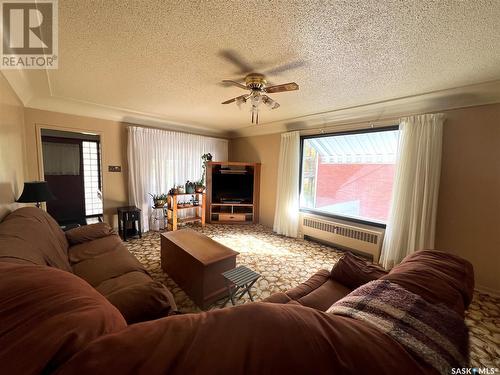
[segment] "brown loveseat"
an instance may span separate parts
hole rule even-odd
[[[0,225],[0,261],[5,262],[48,266],[72,273],[86,281],[113,304],[117,307],[128,323],[154,319],[166,316],[175,305],[171,294],[163,284],[152,280],[145,269],[126,248],[120,239],[107,224],[102,223],[76,228],[64,233],[52,217],[43,210],[32,207],[26,207],[17,210],[6,217]]]

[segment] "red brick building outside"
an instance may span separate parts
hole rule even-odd
[[[358,206],[357,210],[357,216],[364,218],[369,218],[385,222],[388,216],[392,191],[394,172],[394,164],[326,164],[319,162],[318,166],[316,182],[316,198],[315,207],[327,211],[332,211],[325,206],[351,202]]]

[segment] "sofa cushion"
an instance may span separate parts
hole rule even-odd
[[[141,271],[146,273],[145,269],[133,255],[122,245],[116,247],[112,250],[103,253],[94,257],[84,260],[73,265],[73,270],[76,275],[81,277],[95,287],[97,286],[106,280],[120,276],[133,271]],[[92,246],[95,241],[92,241],[88,246]],[[113,237],[106,237],[106,239],[110,239]],[[118,238],[114,241],[120,241]]]
[[[330,272],[326,270],[319,270],[307,280],[296,287],[284,293],[276,293],[265,299],[264,302],[281,303],[285,303],[287,304],[293,302],[309,307],[323,311],[326,311],[333,303],[347,295],[352,290],[335,281],[330,278]]]
[[[332,304],[341,299],[350,293],[352,290],[332,279],[328,279],[326,282],[303,297],[297,300],[300,303],[305,306],[313,308],[322,311],[326,311]]]
[[[108,252],[115,251],[120,248],[124,248],[122,242],[117,235],[111,235],[87,242],[86,242],[72,246],[68,249],[68,256],[71,266],[74,267],[76,263],[90,259],[94,258]]]
[[[8,215],[0,225],[0,261],[9,261],[9,259],[16,258],[33,264],[46,265],[67,271],[71,271],[67,255],[68,243],[63,232],[57,223],[51,216],[41,209],[34,207],[25,207],[17,210]]]
[[[281,304],[286,304],[296,300],[292,300],[286,293],[282,292],[276,292],[267,297],[262,300],[262,302],[274,303]]]
[[[462,315],[472,300],[474,285],[474,277],[472,264],[464,259],[446,252],[433,250],[420,250],[408,256],[398,265],[393,268],[388,275],[386,275],[381,278],[398,284],[408,290],[419,295],[427,301],[433,303],[441,303]]]
[[[113,229],[106,223],[96,223],[94,224],[86,225],[69,230],[65,232],[66,237],[70,245],[74,245],[90,241],[104,237],[108,236],[114,233]]]
[[[126,328],[126,323],[119,311],[101,295],[83,280],[67,272],[45,266],[18,264],[0,263],[0,272],[2,279],[0,286],[0,372],[7,374],[38,374],[51,372],[99,336]]]
[[[116,234],[112,234],[107,236],[72,246],[68,251],[70,260],[75,274],[90,283],[114,305],[118,308],[129,324],[142,321],[155,319],[166,316],[171,309],[176,309],[174,300],[170,292],[163,284],[154,281],[136,258],[130,253]]]
[[[345,252],[338,262],[334,265],[331,271],[330,277],[339,283],[349,288],[354,289],[370,281],[378,279],[389,272],[385,270],[380,266],[374,264],[349,252]]]
[[[329,278],[330,273],[326,270],[319,270],[307,280],[294,288],[285,293],[292,299],[297,300],[303,297],[319,287],[325,283]]]
[[[169,291],[163,284],[153,281],[149,275],[139,271],[133,271],[107,280],[98,285],[96,289],[102,294],[116,307],[122,312],[128,324],[147,320],[151,320],[167,316],[168,312],[172,309],[176,309],[173,297]]]

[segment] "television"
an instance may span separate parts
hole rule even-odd
[[[217,203],[253,203],[253,192],[254,178],[253,174],[247,172],[241,173],[221,173],[222,171],[218,171],[218,173],[214,173],[212,177],[212,202]]]

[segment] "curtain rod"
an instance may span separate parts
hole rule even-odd
[[[203,137],[219,139],[224,140],[228,140],[228,138],[221,136],[209,135],[197,133],[186,131],[168,128],[164,128],[139,124],[130,123],[128,122],[124,122],[126,125],[127,129],[130,127],[134,127],[150,129],[158,130],[167,131],[192,135],[203,136]]]
[[[393,117],[382,120],[370,121],[359,122],[343,123],[326,125],[309,129],[305,129],[299,130],[301,135],[310,135],[326,133],[337,131],[354,130],[364,128],[377,128],[384,127],[392,125],[397,125],[400,121],[400,117]]]

